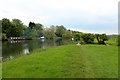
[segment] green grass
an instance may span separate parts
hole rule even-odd
[[[35,54],[31,54],[26,56],[24,56],[14,59],[10,61],[7,61],[3,63],[3,78],[117,78],[118,76],[118,50],[117,46],[113,46],[95,45],[86,45],[76,46],[76,44],[68,44],[70,45],[66,45],[57,47],[49,48],[43,51],[41,51],[37,50],[32,53],[36,53]]]
[[[0,80],[2,77],[2,63],[0,63]]]

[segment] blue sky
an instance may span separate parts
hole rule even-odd
[[[118,32],[118,1],[120,0],[0,0],[0,19],[4,18],[8,18],[11,19],[16,18],[20,19],[24,24],[28,25],[29,22],[32,21],[34,22],[43,24],[45,27],[49,27],[51,25],[63,25],[68,29],[76,30],[84,32],[98,33],[117,34]]]

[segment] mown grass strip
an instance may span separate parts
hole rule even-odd
[[[43,51],[38,51],[40,50],[34,51],[34,54],[32,54],[25,56],[20,57],[16,59],[10,60],[12,61],[7,61],[3,63],[3,78],[117,78],[118,76],[118,50],[117,46],[113,46],[95,45],[86,45],[76,46],[76,44],[68,44],[70,45],[65,45],[57,47],[49,48]]]

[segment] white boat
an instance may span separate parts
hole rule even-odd
[[[41,39],[45,39],[45,37],[43,36],[41,37],[39,38]]]

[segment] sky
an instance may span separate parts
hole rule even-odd
[[[118,34],[118,4],[119,0],[0,0],[0,19],[5,18],[7,18],[11,20],[15,18],[19,19],[26,25],[28,25],[30,21],[37,23],[41,23],[42,24],[46,27],[48,27],[52,25],[63,25],[68,29],[75,30],[83,32],[92,33],[99,33],[114,34]]]

